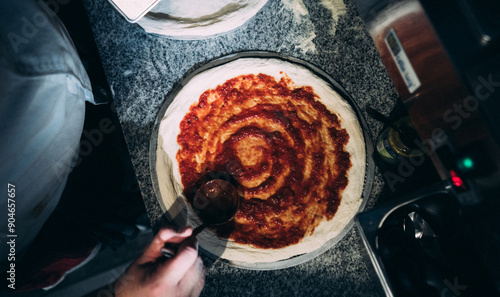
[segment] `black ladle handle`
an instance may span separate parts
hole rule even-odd
[[[162,249],[161,247],[161,251],[163,255],[167,258],[172,258],[177,254],[179,247],[180,244],[176,243],[166,243]],[[204,223],[194,229],[191,236],[189,237],[195,237],[204,230],[207,226],[208,225]]]

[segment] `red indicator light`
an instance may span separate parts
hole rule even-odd
[[[457,175],[455,171],[451,170],[450,172],[451,176],[452,183],[453,183],[455,187],[464,188],[464,183],[462,179]]]

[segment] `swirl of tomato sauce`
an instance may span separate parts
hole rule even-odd
[[[349,140],[347,132],[341,128],[339,117],[327,109],[309,86],[296,87],[286,75],[279,81],[265,74],[238,76],[202,94],[198,102],[192,105],[180,125],[181,131],[177,139],[181,148],[176,155],[186,198],[190,200],[202,182],[215,177],[213,173],[226,172],[238,186],[238,190],[243,199],[233,221],[213,228],[219,237],[230,238],[239,243],[252,245],[259,248],[279,248],[298,243],[303,237],[312,234],[319,222],[333,219],[341,200],[341,193],[348,183],[347,173],[351,165],[349,154],[343,149]]]

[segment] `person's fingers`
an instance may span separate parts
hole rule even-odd
[[[158,268],[158,273],[163,275],[168,276],[169,280],[172,284],[177,284],[185,275],[198,258],[198,253],[197,242],[196,237],[192,236],[182,242],[175,257],[164,262],[162,266]]]
[[[199,279],[198,283],[194,287],[190,297],[196,297],[200,296],[201,293],[204,287],[205,281],[205,277],[204,277],[200,279]]]
[[[204,286],[205,280],[205,271],[202,260],[199,256],[194,264],[190,268],[186,273],[183,279],[179,283],[177,287],[182,296],[188,296],[195,297],[199,296]]]
[[[142,255],[136,262],[139,265],[150,262],[154,262],[157,259],[162,256],[161,248],[165,245],[166,242],[180,243],[187,238],[192,234],[192,228],[187,228],[178,232],[174,228],[168,227],[160,230],[156,235],[150,244],[146,249]]]
[[[201,277],[198,282],[193,289],[193,290],[190,297],[196,297],[200,296],[201,293],[204,287],[205,283],[205,276],[204,274],[202,279]]]

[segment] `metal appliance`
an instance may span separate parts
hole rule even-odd
[[[375,271],[387,296],[500,296],[500,203],[500,0],[355,0],[359,12],[381,56],[383,62],[420,137],[418,145],[431,159],[440,181],[416,192],[393,198],[390,203],[358,215],[356,222]],[[413,165],[420,160],[406,160]]]

